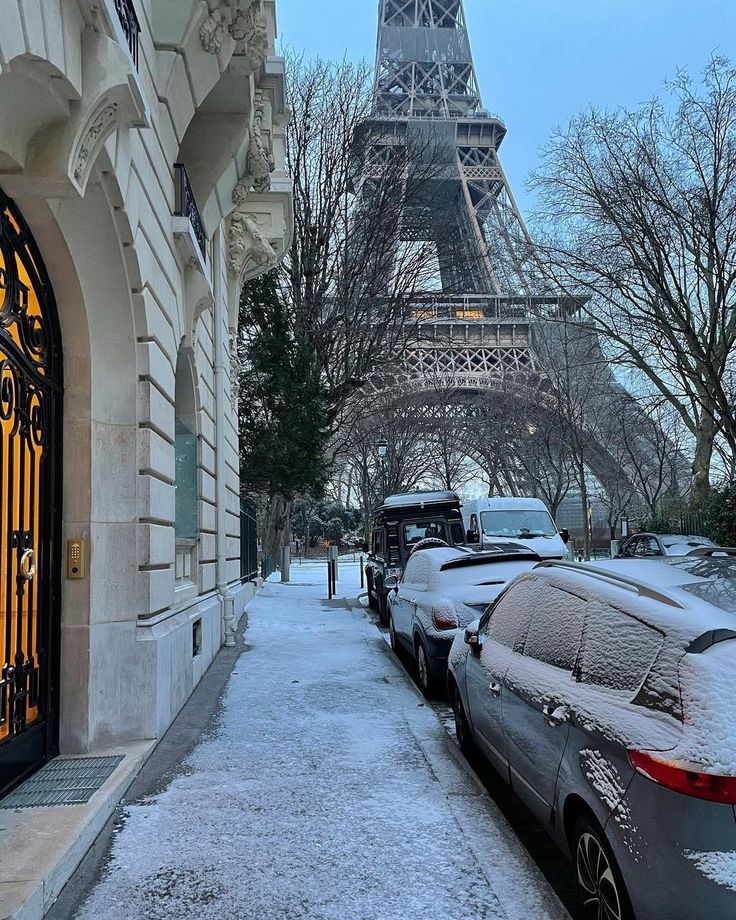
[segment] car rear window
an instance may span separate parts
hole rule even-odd
[[[523,651],[524,655],[557,667],[572,671],[579,650],[586,610],[586,602],[582,599],[554,586],[545,586],[543,599],[531,620]]]
[[[622,692],[635,693],[644,681],[662,646],[664,638],[661,633],[622,610],[600,601],[590,601],[587,606],[579,663],[579,678],[582,682]]]

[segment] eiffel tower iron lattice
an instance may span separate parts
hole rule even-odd
[[[392,158],[405,157],[407,171],[430,158],[441,166],[415,201],[397,191],[398,234],[403,244],[433,244],[437,255],[436,290],[417,296],[412,310],[417,329],[391,372],[382,373],[372,383],[374,395],[392,399],[403,395],[417,405],[439,385],[456,388],[464,401],[473,393],[481,399],[497,393],[531,404],[553,388],[549,365],[557,360],[559,320],[577,315],[586,299],[554,292],[544,280],[536,251],[501,164],[498,152],[508,131],[502,119],[484,108],[476,74],[462,0],[380,0],[375,78],[371,115],[358,129],[354,145],[357,194],[381,180],[382,170]],[[588,373],[597,398],[597,416],[627,396],[605,362],[596,335],[573,332],[572,354],[575,367],[598,368]],[[590,438],[597,443],[591,465],[601,481],[610,478],[615,465],[605,449],[611,432],[599,431]]]

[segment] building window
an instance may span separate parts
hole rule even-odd
[[[176,543],[175,568],[176,589],[189,595],[197,592],[191,590],[197,583],[196,562],[196,552],[199,533],[198,510],[198,462],[195,388],[191,363],[186,353],[180,352],[177,361],[175,399],[175,539]]]

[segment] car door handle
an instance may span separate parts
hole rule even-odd
[[[502,686],[500,683],[494,682],[489,683],[489,689],[493,697],[497,698],[501,695]]]
[[[553,727],[561,725],[569,721],[569,710],[564,706],[556,706],[553,704],[549,704],[542,707],[542,712],[548,724]]]

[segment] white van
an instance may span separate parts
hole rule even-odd
[[[532,550],[543,558],[570,558],[566,543],[569,538],[566,530],[559,532],[544,501],[530,497],[493,497],[462,502],[462,514],[467,533],[467,543],[476,544],[480,550],[498,544],[515,544]]]

